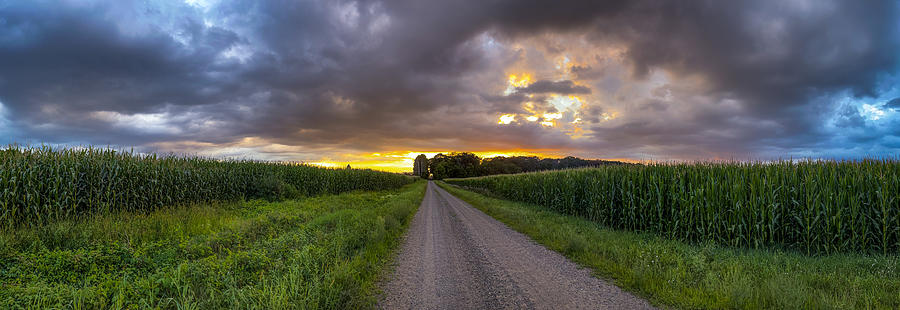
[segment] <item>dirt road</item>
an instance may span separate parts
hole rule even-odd
[[[401,250],[394,264],[395,271],[387,282],[382,285],[383,293],[379,306],[385,309],[640,309],[652,308],[647,302],[621,290],[615,286],[592,276],[588,270],[579,267],[562,256],[535,243],[526,236],[516,232],[429,182],[424,200],[412,222]]]

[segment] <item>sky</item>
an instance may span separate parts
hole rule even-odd
[[[455,1],[433,0],[363,1],[192,0],[182,1],[0,0],[0,144],[80,146],[89,145],[224,158],[298,161],[336,167],[347,165],[392,171],[410,171],[415,155],[468,150],[484,157],[500,155],[577,156],[582,158],[666,161],[892,157],[900,150],[900,13],[897,1],[775,0],[745,1],[541,1],[519,0]]]

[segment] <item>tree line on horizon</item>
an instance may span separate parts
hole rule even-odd
[[[501,174],[512,174],[517,173],[599,166],[608,165],[628,165],[628,163],[616,161],[583,159],[571,156],[560,158],[540,158],[536,156],[517,156],[509,157],[501,156],[483,159],[472,153],[466,152],[454,152],[447,154],[439,153],[429,160],[424,153],[416,157],[413,167],[413,174],[425,178],[440,179],[474,177]]]

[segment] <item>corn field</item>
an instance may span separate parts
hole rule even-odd
[[[132,152],[92,148],[79,149],[23,148],[13,146],[0,151],[0,224],[7,227],[39,224],[57,220],[113,211],[146,211],[174,205],[259,198],[290,198],[338,193],[355,190],[377,190],[395,188],[412,182],[413,178],[397,174],[357,169],[331,169],[292,163],[274,163],[251,161],[219,160],[181,156],[138,155]]]
[[[900,250],[900,162],[893,160],[862,160],[858,161],[823,161],[756,163],[655,164],[640,166],[610,166],[597,168],[445,180],[452,184],[483,190],[506,199],[542,205],[558,212],[583,217],[609,227],[640,232],[650,232],[667,237],[693,242],[711,241],[727,246],[756,248],[765,247],[787,248],[809,253],[859,252],[864,253],[894,253]]]

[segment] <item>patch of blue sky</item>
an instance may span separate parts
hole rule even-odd
[[[840,93],[832,97],[834,109],[823,125],[823,132],[826,139],[819,144],[814,150],[805,152],[816,157],[837,158],[863,158],[867,157],[878,158],[897,156],[900,146],[900,107],[892,107],[889,102],[900,97],[900,89],[892,86],[880,89],[877,96],[860,97],[854,96],[848,91]]]
[[[0,145],[4,145],[9,144],[14,142],[15,130],[13,127],[12,121],[8,119],[8,113],[7,109],[1,101],[0,103]]]

